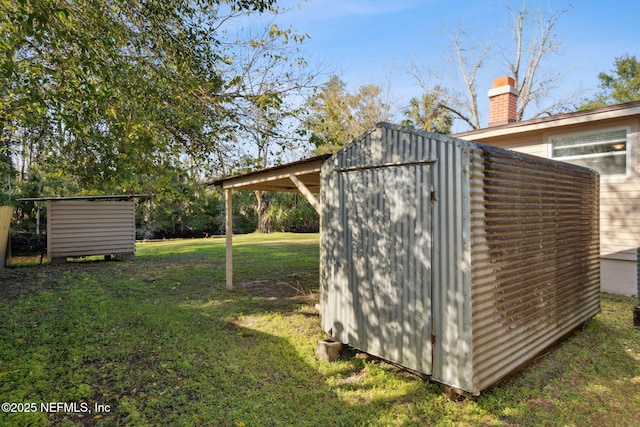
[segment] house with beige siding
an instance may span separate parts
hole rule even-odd
[[[601,291],[627,295],[638,295],[637,270],[637,256],[640,240],[640,101],[522,121],[515,121],[515,100],[518,95],[513,79],[503,77],[494,81],[494,87],[489,91],[490,103],[489,125],[485,128],[451,135],[462,139],[489,144],[543,157],[589,167],[600,173],[600,221]]]

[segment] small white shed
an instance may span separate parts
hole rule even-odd
[[[118,258],[131,260],[135,258],[135,206],[134,199],[144,195],[125,195],[121,196],[94,196],[43,198],[26,198],[19,201],[47,201],[47,256],[50,262],[63,262],[69,257],[100,255],[107,257],[115,256]]]
[[[321,175],[321,225],[320,272],[322,328],[336,340],[421,373],[458,390],[476,395],[506,376],[600,311],[599,228],[599,174],[589,169],[494,147],[382,123],[346,146],[323,163]]]

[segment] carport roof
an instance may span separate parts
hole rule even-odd
[[[232,189],[236,190],[243,189],[257,190],[277,192],[299,192],[299,188],[295,183],[296,179],[300,181],[311,193],[320,193],[320,172],[322,165],[327,159],[331,157],[331,154],[325,154],[260,170],[232,176],[215,180],[208,183],[210,185],[218,186],[224,189]]]

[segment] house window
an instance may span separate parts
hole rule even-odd
[[[628,144],[626,128],[560,136],[550,138],[551,152],[551,158],[591,168],[595,170],[604,176],[626,175],[627,171]]]

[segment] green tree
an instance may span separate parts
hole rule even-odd
[[[615,68],[609,74],[602,72],[598,74],[600,92],[593,99],[585,101],[580,107],[581,110],[601,107],[608,105],[640,100],[640,64],[635,55],[626,54],[615,59],[614,64]]]
[[[12,194],[13,190],[12,185],[14,178],[14,170],[11,158],[11,153],[9,147],[0,147],[0,205],[7,205],[11,204]]]
[[[426,131],[439,133],[447,135],[451,133],[451,127],[453,123],[453,118],[451,112],[444,108],[442,102],[435,93],[426,93],[420,99],[416,98],[411,99],[408,107],[404,112],[406,119],[401,123],[405,126],[415,127]]]
[[[306,70],[306,62],[297,54],[296,45],[306,37],[272,24],[274,17],[284,11],[272,0],[0,0],[0,151],[12,161],[19,180],[38,180],[42,194],[47,196],[103,193],[139,192],[152,194],[155,213],[163,212],[160,205],[177,212],[194,201],[184,185],[233,171],[233,161],[243,154],[243,142],[252,123],[246,106],[269,110],[279,123],[292,114],[285,110],[287,96],[298,95],[311,85],[312,77]],[[270,138],[270,144],[279,144],[280,138]],[[25,192],[35,188],[24,181]]]
[[[233,140],[242,124],[240,103],[247,101],[278,108],[287,92],[297,85],[282,68],[264,75],[262,58],[268,53],[283,60],[292,59],[293,68],[305,68],[302,60],[287,57],[289,44],[301,41],[303,37],[268,23],[264,34],[243,33],[233,26],[266,13],[273,15],[280,13],[273,0],[173,0],[161,1],[87,0],[76,2],[65,0],[0,0],[1,30],[0,49],[0,134],[4,145],[13,144],[37,126],[48,136],[39,140],[37,161],[55,163],[60,171],[76,175],[86,188],[114,187],[133,178],[134,171],[140,174],[157,172],[159,163],[169,158],[189,158],[192,164],[209,165],[212,153],[224,154],[231,146],[223,143]],[[257,85],[253,82],[259,74],[266,84]]]
[[[318,148],[323,146],[328,147],[326,151],[332,151],[343,144],[355,136],[350,133],[349,125],[350,111],[347,98],[348,96],[345,83],[337,76],[333,75],[317,94],[308,100],[309,116],[305,123],[305,127],[311,132],[310,141]]]
[[[275,231],[294,232],[318,232],[319,228],[319,216],[317,212],[304,197],[296,193],[275,193],[269,207],[269,215],[271,218],[272,226]]]
[[[391,109],[391,103],[381,87],[372,84],[361,86],[356,93],[349,93],[344,82],[338,76],[333,75],[318,93],[307,101],[308,115],[305,121],[305,128],[311,133],[310,140],[316,147],[316,153],[331,152],[335,151],[367,129],[372,128],[377,122],[389,120]]]

